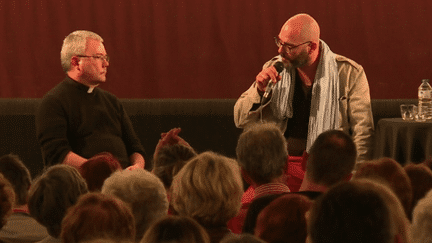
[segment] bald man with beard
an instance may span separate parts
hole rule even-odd
[[[352,136],[358,150],[357,163],[370,159],[372,136],[374,129],[368,81],[361,65],[343,56],[333,53],[325,42],[320,39],[320,28],[317,22],[308,14],[299,14],[292,17],[283,25],[279,34],[275,39],[279,54],[264,64],[263,68],[258,74],[252,86],[240,96],[234,107],[234,118],[236,126],[240,128],[245,128],[257,122],[274,122],[278,124],[288,142],[288,149],[290,156],[301,156],[308,151],[318,135],[325,131],[333,129],[341,130]],[[267,98],[263,96],[270,81],[274,83]],[[283,65],[283,70],[279,74],[274,65],[280,61]]]

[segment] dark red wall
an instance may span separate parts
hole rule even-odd
[[[101,35],[105,40],[105,46],[112,60],[108,72],[108,82],[101,87],[123,98],[236,98],[249,87],[264,62],[278,53],[273,39],[285,21],[293,15],[302,12],[309,13],[319,22],[323,39],[334,52],[348,57],[363,65],[369,80],[372,98],[416,98],[418,86],[422,78],[432,78],[432,51],[431,47],[432,33],[432,0],[403,1],[387,0],[375,1],[353,0],[347,1],[333,0],[317,1],[259,0],[36,0],[0,0],[0,97],[34,98],[41,97],[64,77],[59,60],[60,50],[64,37],[74,30],[83,29],[91,30]]]

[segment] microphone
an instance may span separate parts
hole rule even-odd
[[[272,90],[275,83],[273,80],[270,80],[267,85],[265,91],[264,95],[263,96],[266,100]],[[278,73],[278,75],[282,72],[284,68],[284,65],[281,61],[277,62],[273,65]]]

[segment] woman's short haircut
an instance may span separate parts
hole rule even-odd
[[[349,242],[356,243],[364,242],[387,243],[394,242],[394,238],[396,233],[392,225],[391,214],[389,207],[383,197],[374,189],[356,182],[351,181],[338,184],[330,189],[315,202],[310,211],[308,219],[308,232],[311,242],[315,243],[328,242]]]
[[[328,239],[333,242],[395,242],[396,236],[399,243],[407,243],[411,242],[409,221],[399,200],[392,190],[386,185],[370,179],[356,179],[349,182],[341,183],[333,187],[316,201],[313,205],[310,211],[308,221],[308,233],[311,238],[311,242],[316,243],[324,242],[323,239]]]
[[[290,193],[277,198],[261,211],[257,219],[255,230],[255,235],[267,242],[279,242],[302,243],[306,242],[307,233],[306,214],[312,205],[312,201],[304,195]]]
[[[84,30],[78,30],[71,33],[64,39],[63,44],[61,51],[61,64],[65,72],[69,71],[71,67],[71,60],[73,56],[78,55],[84,55],[86,47],[87,42],[88,38],[97,40],[103,42],[102,37],[95,33],[90,31]]]
[[[20,159],[17,155],[7,154],[0,157],[0,171],[5,177],[13,186],[16,198],[16,205],[21,206],[27,204],[28,200],[28,191],[30,187],[31,183],[31,175],[28,169],[25,165]]]
[[[67,209],[75,204],[80,196],[88,192],[88,189],[85,181],[76,169],[67,165],[61,164],[49,167],[40,177],[36,179],[30,189],[28,206],[29,206],[30,215],[34,218],[41,224],[46,227],[49,234],[57,239],[60,235],[61,223]]]
[[[114,172],[122,169],[120,162],[110,153],[105,152],[92,157],[81,166],[81,173],[84,179],[86,180],[89,191],[100,191],[105,180]]]
[[[409,164],[405,166],[404,165],[404,169],[410,179],[412,187],[413,192],[412,203],[413,209],[417,205],[418,201],[424,197],[432,188],[432,171],[429,167],[424,164]],[[412,217],[412,212],[407,215],[410,220]]]
[[[260,212],[267,206],[276,199],[285,194],[270,194],[272,195],[267,195],[256,198],[251,202],[247,210],[242,230],[242,233],[254,234],[256,225],[256,222]]]
[[[0,173],[0,229],[6,224],[7,220],[8,217],[12,214],[14,205],[15,203],[15,194],[12,186],[6,178]]]
[[[165,188],[169,188],[171,186],[173,178],[180,170],[186,163],[189,160],[197,155],[193,148],[182,144],[176,144],[163,147],[155,154],[154,159],[154,165],[153,172],[156,176],[160,178],[164,184]]]
[[[213,152],[205,152],[196,156],[185,165],[175,177],[172,186],[172,197],[171,202],[175,211],[180,215],[192,217],[205,227],[221,226],[226,225],[227,222],[238,213],[241,205],[241,199],[243,191],[243,186],[239,167],[236,161]]]
[[[354,179],[362,178],[376,180],[388,186],[395,194],[399,199],[403,206],[407,216],[411,213],[412,209],[412,196],[413,194],[411,182],[407,174],[404,169],[399,163],[392,159],[384,157],[380,159],[365,162],[359,165],[357,170],[353,177]]]
[[[258,184],[265,184],[271,182],[272,180],[281,176],[286,168],[287,164],[288,155],[286,139],[284,137],[280,129],[275,125],[271,123],[267,123],[263,124],[257,124],[250,127],[241,134],[238,140],[236,150],[238,162],[243,169],[254,182]]]
[[[141,243],[154,243],[165,242],[188,243],[210,243],[210,239],[208,234],[204,228],[194,220],[192,218],[181,216],[166,216],[153,224],[146,232],[144,236],[141,241]]]
[[[152,223],[166,215],[168,211],[168,201],[166,191],[160,179],[150,172],[143,169],[136,169],[131,171],[127,170],[120,171],[113,173],[110,177],[106,179],[102,187],[102,193],[113,195],[117,197],[130,205],[135,219],[136,231],[136,239],[141,239],[146,231]]]
[[[69,209],[62,222],[62,226],[61,239],[63,243],[76,243],[97,238],[105,237],[119,241],[124,240],[134,241],[135,237],[135,225],[133,216],[130,208],[127,204],[111,195],[107,195],[96,192],[92,192],[81,196],[76,204]]]

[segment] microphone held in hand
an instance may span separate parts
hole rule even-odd
[[[268,83],[263,96],[266,100],[271,92],[276,81],[274,80],[270,80]],[[282,72],[284,68],[284,64],[281,62],[277,62],[272,66],[274,66],[278,73],[278,75]]]

